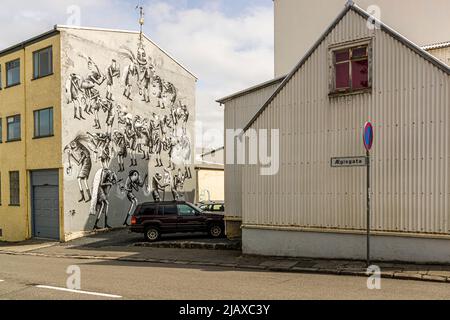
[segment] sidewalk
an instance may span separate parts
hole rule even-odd
[[[147,263],[158,263],[191,266],[211,266],[220,268],[241,269],[249,269],[265,271],[331,274],[335,275],[362,276],[366,277],[366,267],[364,262],[340,260],[327,260],[300,258],[285,258],[254,256],[244,256],[239,250],[222,250],[194,249],[185,249],[188,247],[211,248],[212,241],[206,238],[183,239],[170,239],[165,243],[143,245],[141,236],[132,235],[123,230],[91,236],[66,243],[57,243],[33,241],[10,245],[0,244],[0,254],[23,255],[48,257],[123,261]],[[386,278],[440,282],[450,282],[450,266],[401,264],[395,263],[373,263],[381,268],[381,276]],[[169,246],[163,248],[159,246]]]

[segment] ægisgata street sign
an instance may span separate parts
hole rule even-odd
[[[335,168],[344,167],[363,167],[367,166],[367,157],[339,157],[337,158],[332,158],[331,161],[331,167]]]

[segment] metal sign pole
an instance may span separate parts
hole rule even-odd
[[[371,205],[370,200],[371,202],[370,193],[370,151],[367,151],[367,267],[370,267],[371,263],[370,248],[370,241],[371,221]]]

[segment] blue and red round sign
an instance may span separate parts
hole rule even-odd
[[[368,122],[367,122],[364,127],[364,132],[363,137],[364,145],[367,151],[369,151],[372,149],[374,137],[374,132],[372,123]]]

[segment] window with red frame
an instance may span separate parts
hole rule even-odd
[[[335,92],[351,92],[369,88],[369,64],[368,46],[361,46],[333,51],[335,74],[335,81],[334,86]]]

